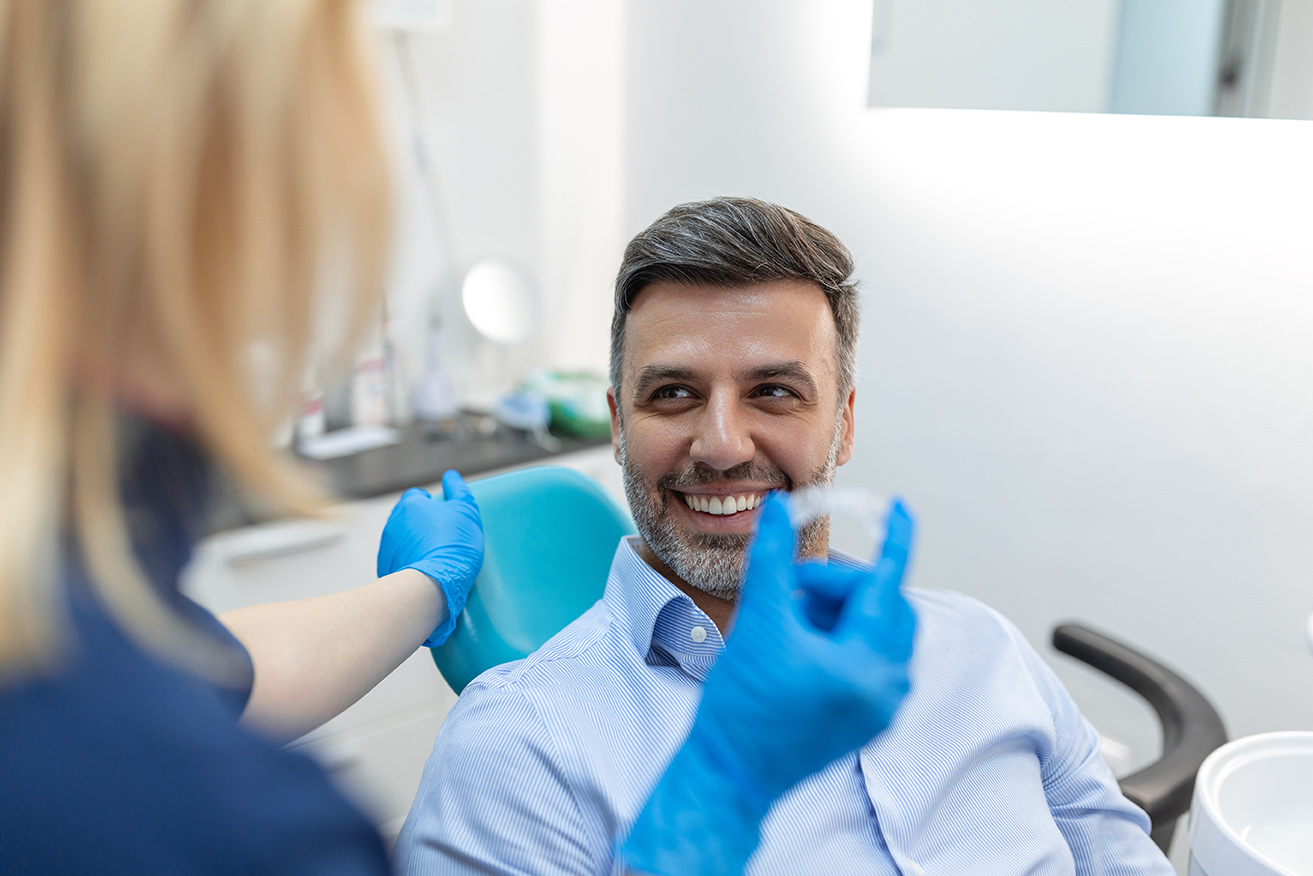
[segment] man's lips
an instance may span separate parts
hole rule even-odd
[[[730,516],[754,509],[763,502],[769,490],[758,489],[754,490],[729,490],[722,492],[701,492],[697,493],[672,491],[691,510],[716,516]]]

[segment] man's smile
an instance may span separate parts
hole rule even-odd
[[[683,493],[675,491],[675,495],[679,497],[689,509],[715,516],[731,516],[754,509],[763,502],[768,491],[731,491],[712,493]]]

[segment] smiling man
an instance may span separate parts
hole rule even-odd
[[[724,198],[675,207],[629,243],[617,280],[612,338],[612,440],[639,535],[619,544],[601,601],[527,659],[492,669],[468,685],[440,733],[396,852],[399,868],[411,874],[605,874],[618,872],[613,843],[632,825],[653,785],[689,731],[708,672],[723,651],[744,577],[758,507],[768,492],[828,483],[853,452],[858,306],[850,254],[831,233],[789,210],[752,199]],[[1098,737],[1049,669],[1008,621],[971,599],[946,591],[912,590],[906,595],[918,616],[909,694],[887,731],[798,784],[771,807],[747,871],[754,874],[1041,873],[1172,874],[1170,866],[1149,838],[1147,817],[1123,797],[1099,753]],[[861,562],[828,549],[828,522],[822,518],[799,534],[799,553],[823,562],[855,567]]]
[[[769,491],[831,482],[836,468],[850,458],[854,433],[852,368],[840,365],[838,330],[825,294],[817,283],[784,277],[731,286],[662,280],[645,284],[617,331],[610,403],[617,459],[623,467],[626,496],[642,537],[640,557],[693,599],[724,632],[742,581],[755,509]],[[800,551],[804,556],[825,557],[828,525],[819,519],[801,534]],[[631,288],[643,278],[622,278]]]

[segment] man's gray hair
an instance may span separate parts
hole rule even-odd
[[[826,295],[836,326],[840,398],[853,386],[856,378],[856,349],[859,330],[859,304],[851,254],[835,235],[799,214],[778,205],[751,198],[723,197],[675,206],[631,240],[626,248],[615,284],[615,306],[612,325],[610,379],[618,394],[620,389],[626,317],[639,293],[648,285],[662,280],[690,285],[740,286],[775,280],[802,280],[816,283]]]

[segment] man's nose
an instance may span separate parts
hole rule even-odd
[[[752,439],[749,422],[737,399],[713,396],[698,421],[690,452],[693,461],[702,463],[718,471],[724,471],[753,459],[755,454],[755,445]]]

